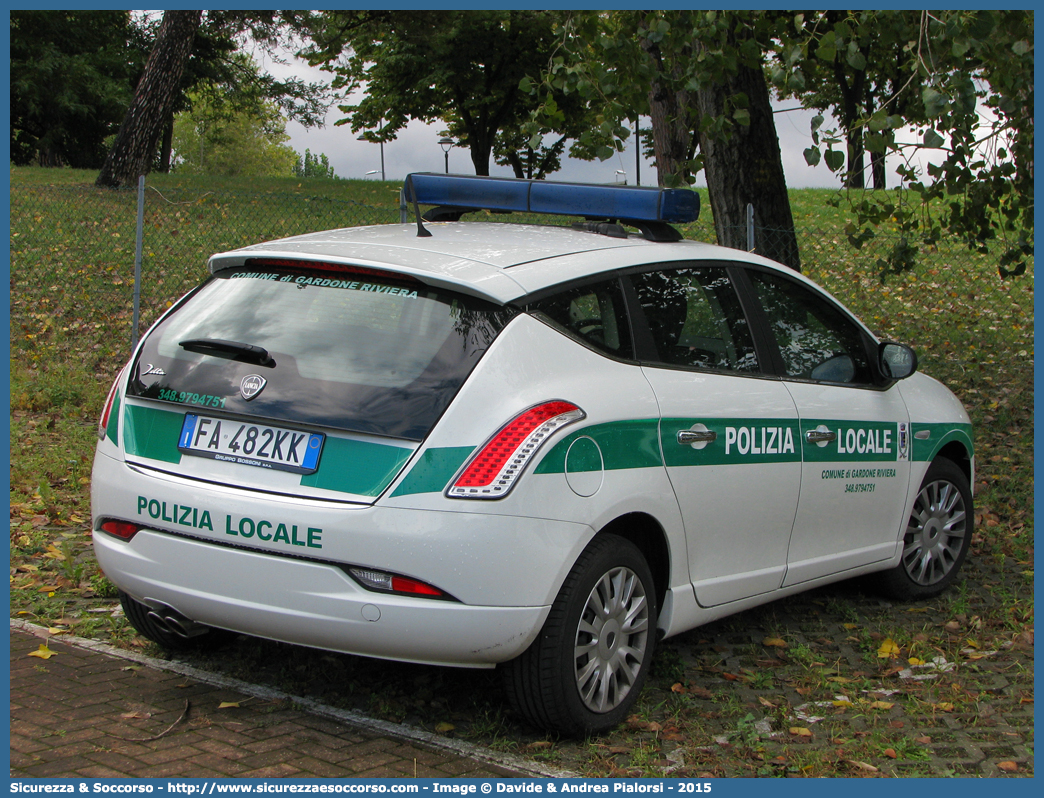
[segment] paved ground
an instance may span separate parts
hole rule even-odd
[[[11,776],[16,777],[284,777],[437,778],[528,777],[550,775],[505,757],[499,763],[489,754],[392,724],[370,721],[317,705],[304,706],[279,693],[181,666],[181,672],[157,669],[155,660],[123,653],[89,641],[66,643],[35,626],[11,625]],[[43,642],[54,655],[46,659],[30,656]]]

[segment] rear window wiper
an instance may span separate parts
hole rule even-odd
[[[203,338],[182,341],[178,344],[187,351],[230,359],[241,362],[248,362],[267,367],[273,367],[277,364],[265,348],[250,344],[220,339],[211,339]]]

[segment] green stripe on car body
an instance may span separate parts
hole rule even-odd
[[[476,447],[458,447],[430,448],[425,451],[390,496],[394,497],[422,493],[442,492]]]
[[[173,412],[149,406],[127,404],[125,412],[125,437],[124,444],[126,452],[131,455],[174,464],[180,463],[182,455],[177,446],[185,415],[183,412]]]
[[[375,497],[385,490],[414,452],[413,448],[327,436],[316,473],[301,476],[300,485],[362,496]],[[184,411],[172,411],[148,405],[126,404],[124,410],[124,448],[129,455],[174,464],[181,463],[182,454],[177,447],[185,416]]]
[[[800,462],[801,453],[798,423],[794,419],[722,418],[664,418],[661,426],[664,457],[669,467]],[[716,434],[715,441],[695,445],[679,443],[677,437],[679,432],[688,430],[701,423],[707,430]]]
[[[909,440],[903,440],[900,427],[901,422],[844,420],[830,419],[807,419],[801,421],[801,433],[804,444],[804,460],[809,463],[830,462],[893,462],[906,457],[909,450]],[[820,444],[808,441],[807,434],[824,428],[837,436],[835,440]]]
[[[116,390],[109,416],[105,432],[105,436],[115,445],[119,446],[118,433],[121,404],[121,390]]]
[[[596,424],[572,432],[556,444],[546,455],[535,470],[537,474],[564,473],[566,455],[574,441],[582,437],[590,438],[598,444],[606,470],[614,470],[662,466],[658,430],[659,419],[642,419]],[[582,470],[575,467],[571,459],[570,470]],[[592,458],[587,457],[584,461],[592,463]]]
[[[931,461],[946,444],[955,441],[963,445],[970,457],[974,455],[974,443],[972,435],[972,426],[968,424],[928,423],[912,423],[911,428],[912,448],[911,459],[917,461]]]
[[[398,474],[414,450],[410,448],[349,439],[327,437],[323,447],[318,471],[301,477],[301,485],[363,496],[374,497],[380,494]]]

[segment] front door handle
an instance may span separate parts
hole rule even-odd
[[[677,431],[677,442],[681,445],[690,445],[700,443],[711,443],[715,441],[717,436],[717,432],[710,430],[703,431],[688,429]]]
[[[806,438],[809,443],[826,443],[831,442],[837,439],[837,435],[835,432],[828,430],[814,429],[806,432]]]

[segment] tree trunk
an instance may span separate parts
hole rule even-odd
[[[699,119],[692,116],[693,103],[689,92],[683,89],[675,91],[664,80],[654,79],[649,90],[649,99],[653,146],[659,186],[687,184],[695,123]],[[664,62],[658,44],[643,39],[641,44],[646,53],[654,59],[658,66],[655,74],[662,75],[668,68]]]
[[[155,43],[113,146],[96,181],[97,186],[114,188],[135,184],[139,175],[146,174],[150,169],[164,125],[176,99],[185,65],[191,52],[194,36],[200,24],[202,12],[198,10],[165,11]]]
[[[746,249],[746,205],[753,203],[758,227],[755,242],[756,252],[800,271],[800,261],[793,220],[767,86],[762,69],[741,65],[734,76],[720,83],[703,87],[696,92],[701,115],[720,116],[726,112],[726,99],[743,92],[749,100],[750,123],[746,126],[737,124],[727,138],[719,139],[702,132],[698,140],[703,153],[710,202],[718,243],[735,248]]]
[[[164,125],[159,154],[159,171],[165,174],[170,172],[172,153],[172,142],[174,122],[174,113],[168,113],[167,119]]]
[[[864,143],[862,127],[857,125],[859,110],[859,104],[864,97],[866,84],[865,71],[855,71],[850,84],[841,55],[834,59],[833,68],[836,82],[842,98],[841,107],[843,125],[846,131],[847,156],[844,186],[851,189],[864,189]]]
[[[887,189],[887,178],[885,157],[884,153],[871,152],[871,167],[874,189],[883,190]]]

